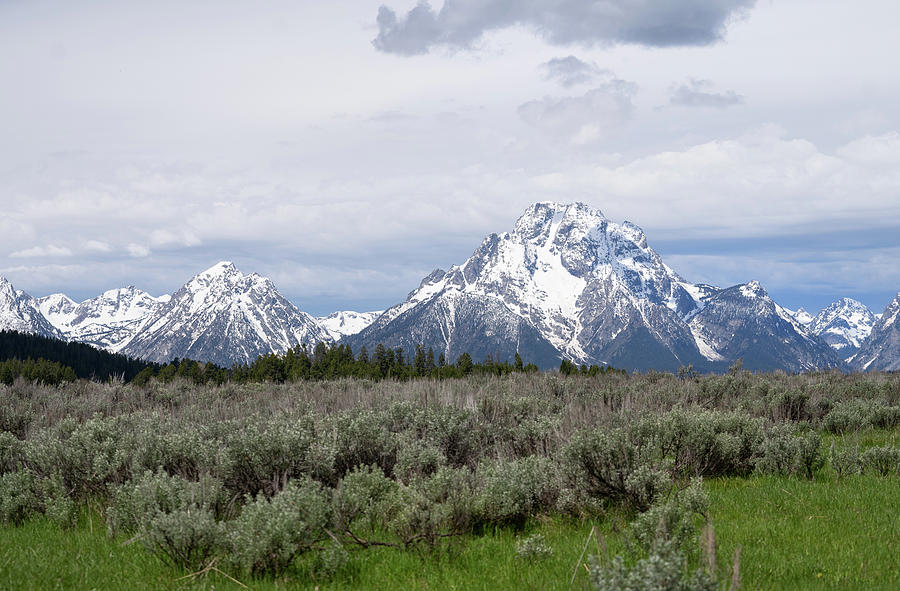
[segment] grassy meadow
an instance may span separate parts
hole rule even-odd
[[[800,376],[737,373],[682,379],[667,374],[580,376],[530,375],[410,382],[343,381],[203,386],[178,381],[141,386],[81,381],[57,388],[19,381],[0,390],[0,589],[605,589],[609,588],[738,589],[893,589],[900,578],[900,409],[900,376],[825,373]],[[733,577],[735,551],[739,548],[739,581]]]

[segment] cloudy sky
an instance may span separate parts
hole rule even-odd
[[[158,295],[174,291],[194,274],[223,258],[272,278],[286,296],[310,313],[387,307],[401,300],[431,269],[463,262],[488,233],[507,231],[526,206],[537,200],[585,201],[614,220],[638,223],[666,262],[689,280],[726,286],[758,278],[781,304],[816,311],[841,295],[858,298],[879,313],[900,287],[900,82],[891,57],[900,54],[900,6],[893,0],[448,0],[426,3],[404,0],[153,2],[0,0],[0,274],[36,297],[60,290],[79,300],[131,283]]]

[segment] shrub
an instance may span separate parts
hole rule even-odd
[[[761,444],[756,464],[757,472],[764,474],[777,474],[782,475],[801,474],[812,480],[815,473],[823,467],[825,460],[821,447],[821,437],[816,431],[809,431],[801,435],[797,435],[797,429],[793,424],[775,425],[769,431]]]
[[[362,466],[350,471],[340,482],[334,494],[334,521],[336,529],[342,533],[346,532],[357,538],[356,533],[371,532],[386,528],[388,522],[397,508],[398,495],[401,485],[385,476],[382,470],[376,466]]]
[[[884,406],[879,405],[875,406],[871,422],[874,427],[885,429],[893,429],[900,425],[900,406]]]
[[[24,459],[24,452],[25,446],[24,442],[18,439],[13,433],[5,431],[0,431],[0,475],[18,470]]]
[[[253,500],[248,500],[239,517],[228,523],[228,556],[230,561],[242,571],[254,574],[280,574],[291,564],[296,556],[312,549],[327,536],[325,529],[331,520],[331,506],[329,497],[320,484],[307,477],[289,481],[277,494],[269,498],[261,493]]]
[[[882,446],[866,449],[860,456],[860,462],[864,469],[868,469],[882,476],[886,476],[891,473],[896,473],[900,472],[900,449],[889,446]]]
[[[224,538],[224,526],[218,522],[209,510],[195,505],[169,512],[159,512],[149,519],[144,528],[141,539],[147,548],[166,562],[190,570],[195,570],[205,565],[218,552]]]
[[[34,418],[34,414],[30,402],[30,397],[21,395],[16,392],[22,384],[17,383],[13,388],[0,383],[0,432],[6,431],[11,433],[20,439],[24,439],[27,431]]]
[[[53,428],[43,430],[26,444],[25,454],[27,463],[38,475],[48,477],[58,473],[62,478],[65,486],[77,498],[102,497],[106,494],[108,486],[123,483],[130,479],[135,434],[133,427],[122,418],[106,418],[97,415],[80,424],[71,419],[65,419]]]
[[[196,482],[190,481],[178,476],[171,476],[163,472],[148,472],[123,485],[112,488],[111,503],[107,510],[107,522],[110,535],[139,533],[143,534],[158,515],[190,510],[196,513],[207,512],[218,518],[225,518],[228,501],[220,480],[204,475]]]
[[[837,403],[825,417],[823,421],[823,427],[831,433],[847,433],[857,431],[871,427],[876,414],[877,403],[863,399],[856,399]]]
[[[43,511],[46,517],[61,527],[69,528],[74,527],[77,518],[76,505],[66,489],[61,476],[58,474],[39,480],[36,484],[37,495],[41,501]]]
[[[414,481],[411,486],[400,486],[395,495],[394,509],[387,522],[387,529],[395,538],[401,547],[436,551],[444,541],[452,540],[470,530],[471,522],[471,488],[467,470],[447,467],[441,469],[431,478]]]
[[[225,483],[228,489],[239,495],[263,493],[270,496],[282,489],[289,480],[308,475],[323,482],[332,483],[334,479],[333,470],[333,451],[327,447],[327,439],[318,435],[315,419],[310,414],[298,418],[281,418],[264,421],[260,418],[232,425],[232,431],[225,440]]]
[[[36,477],[29,469],[16,472],[11,472],[0,476],[0,523],[6,524],[19,525],[33,514],[40,512],[41,508],[40,500],[35,492]]]
[[[724,413],[715,411],[677,410],[656,419],[645,419],[640,427],[644,432],[644,437],[658,438],[662,455],[672,459],[674,474],[678,477],[687,477],[725,475],[745,475],[752,471],[755,452],[763,436],[762,420],[754,419],[743,413]]]
[[[597,559],[593,560],[590,570],[590,578],[592,586],[599,591],[714,591],[718,589],[716,581],[707,573],[701,570],[686,575],[687,566],[684,554],[663,541],[646,557],[640,559],[631,567],[627,567],[621,556],[616,556],[609,567],[604,567]]]
[[[624,502],[635,508],[644,509],[668,486],[669,480],[663,463],[650,443],[634,437],[622,427],[606,431],[596,429],[576,432],[562,451],[562,459],[573,490],[582,491],[590,497]]]
[[[138,428],[141,434],[136,444],[132,469],[137,473],[147,470],[162,470],[171,475],[177,475],[189,480],[197,480],[201,473],[212,473],[218,468],[217,453],[220,445],[206,432],[208,430],[201,426],[183,424],[173,427],[167,425],[158,416],[152,420],[143,422]]]
[[[630,559],[626,560],[621,554],[616,556],[607,565],[598,557],[592,557],[589,569],[591,582],[595,589],[605,591],[621,590],[632,591],[712,591],[718,588],[714,573],[699,568],[692,571],[689,566],[692,543],[697,541],[697,529],[694,520],[706,513],[709,501],[700,481],[696,480],[687,488],[663,502],[655,504],[633,521],[627,532]]]
[[[668,498],[653,505],[646,511],[637,516],[629,526],[628,539],[639,549],[649,553],[660,540],[672,542],[676,548],[686,548],[696,535],[697,529],[694,520],[699,517],[704,517],[708,511],[709,499],[702,486],[702,480],[696,479],[686,488]]]
[[[433,475],[442,467],[446,465],[446,458],[439,448],[435,444],[414,439],[408,439],[400,443],[397,454],[397,462],[394,468],[394,476],[403,482],[408,484],[412,480]]]
[[[547,558],[553,554],[553,550],[547,545],[543,535],[539,534],[535,534],[526,538],[519,538],[516,542],[516,554],[517,558],[528,561],[533,561]]]
[[[521,528],[530,516],[553,509],[557,502],[560,486],[554,463],[547,458],[532,456],[512,461],[499,460],[490,462],[484,461],[479,465],[476,477],[479,484],[475,499],[474,511],[482,523],[494,525],[513,525]]]
[[[798,438],[798,445],[796,462],[798,471],[802,473],[809,479],[813,479],[815,473],[823,467],[825,462],[825,458],[821,448],[821,437],[817,431],[810,431]]]
[[[331,429],[336,434],[334,449],[334,472],[336,478],[340,478],[346,473],[359,466],[378,465],[385,474],[392,474],[398,453],[397,437],[387,429],[383,415],[369,410],[359,410],[337,416]]]
[[[833,443],[830,452],[830,458],[831,466],[839,479],[845,476],[859,473],[861,469],[860,458],[860,451],[857,445],[842,447],[836,447]]]

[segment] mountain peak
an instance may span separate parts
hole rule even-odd
[[[239,272],[232,261],[220,261],[211,267],[200,273],[199,275],[208,276],[218,276],[234,274]]]
[[[526,240],[534,240],[541,237],[549,237],[553,226],[559,227],[561,225],[582,227],[586,230],[606,222],[607,218],[600,211],[580,202],[566,204],[552,201],[536,202],[526,209],[516,222],[513,233]]]
[[[743,296],[750,298],[768,298],[768,293],[758,280],[753,280],[739,287]]]

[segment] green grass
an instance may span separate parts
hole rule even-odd
[[[774,477],[707,480],[722,572],[728,571],[736,545],[742,548],[741,566],[743,589],[896,589],[900,576],[900,479],[895,477],[855,476],[836,481],[825,472],[819,481]],[[502,530],[468,538],[462,546],[432,557],[385,548],[351,552],[351,562],[331,581],[318,583],[320,590],[333,589],[567,589],[575,571],[575,589],[587,588],[586,569],[577,566],[591,527],[596,524],[613,551],[621,545],[613,530],[620,531],[624,521],[620,516],[598,523],[557,519],[535,520],[524,533]],[[205,577],[182,579],[185,573],[162,563],[138,544],[108,539],[99,512],[85,512],[74,530],[63,530],[40,516],[19,527],[0,528],[0,589],[242,589],[239,585],[214,572]],[[314,588],[316,582],[310,581],[302,559],[294,570],[278,580],[243,580],[252,590]],[[542,533],[555,552],[547,559],[527,563],[515,556],[516,536]],[[589,545],[589,554],[600,551],[596,537]]]
[[[743,589],[897,589],[900,578],[900,480],[895,477],[853,476],[837,481],[830,479],[814,481],[786,478],[719,479],[707,482],[711,500],[711,514],[719,543],[719,558],[722,563],[728,562],[739,544],[742,549],[741,560]]]
[[[501,530],[465,540],[464,544],[436,555],[420,556],[417,552],[380,548],[351,552],[351,562],[329,582],[310,581],[302,559],[298,561],[297,568],[279,579],[241,580],[251,588],[259,590],[280,589],[356,589],[505,589],[516,590],[568,588],[574,571],[576,575],[574,590],[587,588],[586,569],[576,567],[593,523],[553,519],[541,523],[535,522],[523,533]],[[0,528],[0,590],[29,589],[199,589],[234,590],[243,588],[215,571],[204,577],[183,579],[184,572],[166,565],[143,549],[139,543],[123,545],[122,540],[108,540],[99,515],[93,514],[93,531],[85,515],[74,530],[63,530],[40,516],[17,528]],[[551,557],[530,562],[517,558],[515,548],[517,535],[529,535],[541,532],[554,551]],[[597,551],[595,540],[590,551]]]
[[[838,447],[843,447],[855,445],[859,446],[861,450],[873,447],[888,445],[896,446],[900,445],[900,430],[886,429],[864,429],[859,431],[842,435],[840,434],[823,433],[822,446],[826,453],[832,444]]]

